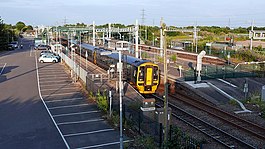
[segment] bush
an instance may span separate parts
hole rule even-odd
[[[229,103],[230,105],[237,106],[238,104],[236,100],[232,99],[229,101]]]
[[[107,112],[108,108],[108,104],[107,97],[104,91],[102,95],[101,94],[98,90],[96,101],[97,99],[97,104],[98,108],[104,111],[105,112]]]
[[[154,140],[154,139],[148,136],[138,136],[138,138],[137,136],[133,142],[132,142],[127,146],[124,148],[133,149],[158,149],[158,146],[157,148]]]

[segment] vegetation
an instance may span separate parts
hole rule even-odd
[[[253,94],[253,96],[245,100],[244,103],[251,104],[255,107],[257,107],[260,113],[260,116],[265,119],[265,101],[261,99],[261,96],[259,95]]]
[[[173,56],[172,54],[170,58],[171,60],[172,61],[175,63],[177,59],[177,55],[176,54],[173,54]]]
[[[98,108],[104,112],[107,112],[108,108],[108,102],[106,93],[104,92],[101,94],[99,90],[97,93],[97,95],[96,99]]]
[[[205,140],[200,141],[196,140],[193,138],[187,135],[183,132],[182,133],[181,129],[175,126],[172,126],[171,131],[172,132],[170,138],[170,139],[165,146],[165,148],[173,149],[186,148],[200,148],[200,145],[207,142],[203,141]]]
[[[125,148],[132,149],[158,149],[158,146],[157,148],[154,140],[152,137],[144,136],[137,136],[133,142],[132,142],[127,146],[125,146]]]
[[[14,26],[10,24],[5,24],[3,19],[2,19],[0,15],[0,51],[9,49],[8,48],[8,43],[12,42],[17,40],[20,33],[25,31],[27,30],[31,30],[34,28],[31,25],[27,26],[22,22],[21,21],[17,22]]]

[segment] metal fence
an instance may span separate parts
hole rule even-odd
[[[72,72],[72,77],[76,77],[75,76],[79,78],[86,84],[86,80],[87,74],[88,72],[86,71],[75,62],[66,55],[63,53],[60,54],[62,60],[66,63],[71,70],[72,71],[71,74]]]
[[[248,77],[260,77],[265,76],[265,72],[261,66],[257,66],[251,65],[253,66],[245,65],[241,65],[235,69],[235,66],[231,65],[223,66],[219,66],[215,65],[217,66],[203,66],[201,73],[201,76],[202,80],[212,79],[219,78],[226,79],[224,78],[229,78]],[[193,69],[190,69],[184,72],[184,80],[187,81],[192,81],[194,80],[194,76],[196,75]]]

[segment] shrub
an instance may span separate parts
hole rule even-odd
[[[98,108],[104,111],[105,112],[107,112],[108,108],[108,104],[107,97],[104,91],[102,95],[101,95],[100,91],[98,91],[97,96],[96,100],[97,98],[97,104]]]

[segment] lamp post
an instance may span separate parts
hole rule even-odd
[[[81,30],[79,36],[79,43],[80,41],[79,46],[80,54],[79,52],[80,58],[79,56],[80,61],[79,59],[80,65],[81,68]]]
[[[119,65],[118,63],[119,69],[118,68],[119,72],[119,91],[120,107],[120,149],[123,149],[123,135],[122,130],[123,132],[122,121],[122,75],[121,77],[122,69],[121,56],[121,52],[119,49]]]
[[[154,33],[152,33],[153,37],[153,41],[152,39],[153,43],[152,41],[152,46],[154,46]]]
[[[119,73],[119,91],[120,107],[120,149],[123,149],[123,133],[122,118],[122,94],[123,90],[122,87],[123,89],[122,74],[122,70],[123,66],[122,68],[121,55],[121,50],[118,50],[119,58],[119,62],[117,64],[117,69]],[[116,52],[111,52],[107,51],[109,52],[101,52],[101,55],[108,55],[114,53],[118,53]]]

